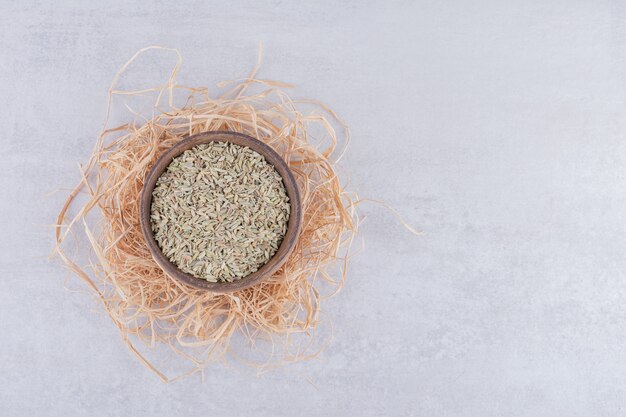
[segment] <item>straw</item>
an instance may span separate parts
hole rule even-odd
[[[81,171],[81,180],[69,195],[59,214],[55,229],[55,251],[68,268],[87,283],[119,330],[123,340],[140,361],[166,382],[176,379],[166,375],[142,353],[158,345],[166,346],[191,366],[177,377],[186,376],[203,369],[212,362],[240,357],[241,346],[233,349],[234,340],[254,347],[268,341],[272,347],[264,358],[254,363],[262,369],[292,361],[314,357],[325,343],[314,330],[319,324],[323,292],[338,293],[345,280],[349,246],[358,225],[354,202],[359,199],[343,189],[336,174],[336,162],[331,158],[339,141],[336,131],[349,136],[348,130],[330,109],[318,102],[308,101],[317,108],[304,115],[283,89],[287,84],[255,78],[260,59],[251,75],[243,81],[231,82],[228,92],[216,98],[209,97],[207,87],[184,87],[176,85],[176,76],[181,65],[180,53],[167,48],[147,47],[135,54],[116,75],[109,91],[109,105],[105,125],[90,159]],[[152,259],[139,226],[139,196],[145,176],[161,154],[188,135],[206,131],[235,131],[253,136],[275,149],[291,167],[301,190],[304,221],[295,249],[285,264],[267,282],[232,294],[217,294],[191,288],[167,276]],[[124,72],[141,54],[154,49],[174,51],[178,59],[169,79],[156,88],[122,92],[116,86]],[[152,113],[139,127],[130,122],[114,128],[106,128],[114,96],[144,95],[148,90],[157,96]],[[90,244],[85,253],[71,253],[67,248],[82,234]],[[322,131],[328,145],[320,149],[312,131]],[[186,105],[178,109],[174,104],[177,93],[186,94]],[[88,267],[81,267],[74,259],[88,255],[92,261]],[[88,218],[99,214],[100,223],[94,225]],[[87,202],[77,201],[79,193],[87,193]],[[161,108],[163,94],[168,96],[166,108]]]

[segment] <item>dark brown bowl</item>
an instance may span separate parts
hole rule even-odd
[[[292,172],[284,160],[272,148],[260,141],[248,135],[232,132],[223,132],[206,132],[187,137],[167,151],[160,157],[151,169],[146,178],[142,190],[140,200],[140,222],[142,231],[153,258],[166,274],[184,283],[200,289],[221,293],[237,291],[257,284],[268,278],[280,268],[294,248],[302,224],[302,210],[299,189]],[[268,163],[272,164],[281,176],[290,200],[291,208],[286,234],[277,252],[268,262],[255,272],[232,282],[210,282],[179,270],[162,252],[153,235],[150,217],[153,190],[159,177],[166,169],[173,159],[185,151],[197,145],[213,141],[228,142],[247,147],[264,156]]]

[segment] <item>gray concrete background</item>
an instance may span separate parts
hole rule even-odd
[[[626,139],[626,3],[615,1],[507,1],[441,2],[429,1],[213,2],[76,2],[43,0],[0,3],[0,90],[3,100],[0,160],[0,267],[3,283],[0,300],[0,416],[144,416],[167,415],[266,416],[621,416],[626,412]],[[165,386],[134,359],[90,296],[64,290],[65,269],[45,259],[53,244],[51,227],[62,196],[45,194],[78,180],[77,163],[86,159],[101,126],[108,85],[116,69],[139,48],[155,43],[179,48],[185,59],[180,82],[207,85],[245,75],[254,62],[258,40],[265,43],[266,55],[260,76],[297,83],[294,96],[319,98],[332,106],[352,126],[353,142],[342,166],[360,195],[387,201],[426,234],[418,239],[402,229],[390,213],[376,206],[362,205],[364,250],[354,259],[344,293],[323,305],[335,328],[335,341],[318,359],[256,377],[244,368],[210,368],[203,384],[197,377]]]

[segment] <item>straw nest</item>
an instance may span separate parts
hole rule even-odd
[[[178,87],[175,80],[181,61],[177,51],[178,61],[166,83],[158,87],[136,91],[119,91],[116,86],[123,73],[138,56],[149,50],[166,48],[150,47],[138,52],[116,75],[109,94],[109,111],[114,96],[155,94],[156,102],[150,118],[103,130],[88,163],[81,170],[82,180],[70,194],[58,217],[55,230],[56,253],[68,267],[88,284],[120,331],[124,341],[143,363],[165,381],[173,380],[159,370],[158,361],[148,359],[150,348],[162,344],[192,365],[182,376],[200,370],[213,361],[239,355],[241,344],[249,350],[267,344],[254,359],[262,367],[315,356],[323,346],[315,329],[320,321],[320,307],[322,299],[337,292],[344,284],[347,262],[347,251],[356,230],[355,197],[344,191],[336,173],[338,135],[347,144],[348,130],[332,111],[321,103],[310,100],[291,100],[284,90],[289,85],[255,78],[258,65],[247,79],[223,85],[231,88],[219,97],[211,97],[207,88]],[[161,154],[186,136],[202,132],[223,130],[245,133],[261,140],[276,150],[292,169],[301,190],[304,216],[303,227],[295,249],[283,267],[266,282],[232,294],[217,294],[191,288],[167,276],[152,259],[139,226],[139,196],[145,176]],[[82,237],[91,244],[77,252],[68,249]],[[187,96],[184,106],[174,106],[176,94]],[[83,255],[91,260],[86,267],[79,264]],[[305,113],[298,111],[301,106],[312,110]],[[92,219],[94,212],[100,220],[96,224]],[[318,145],[322,138],[328,145]]]

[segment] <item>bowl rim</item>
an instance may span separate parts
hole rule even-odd
[[[253,137],[242,133],[226,131],[208,131],[186,137],[163,153],[153,165],[145,178],[140,195],[140,225],[147,245],[153,258],[166,274],[178,281],[196,288],[218,293],[226,293],[242,290],[263,282],[274,274],[284,263],[295,247],[302,224],[302,210],[299,187],[292,171],[284,160],[272,147]],[[173,159],[185,151],[201,144],[209,143],[214,141],[227,142],[247,147],[264,156],[267,162],[273,165],[280,175],[290,200],[291,209],[285,236],[278,250],[270,260],[255,272],[232,282],[210,282],[182,271],[164,255],[154,237],[150,220],[152,197],[152,193],[158,179],[167,168]]]

